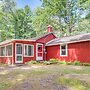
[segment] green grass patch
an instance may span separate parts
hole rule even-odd
[[[60,77],[57,81],[58,84],[60,84],[64,85],[68,87],[72,90],[90,90],[90,83],[88,83],[84,81],[78,80],[80,79],[68,78]]]

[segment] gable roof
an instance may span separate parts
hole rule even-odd
[[[72,43],[86,41],[90,41],[90,33],[86,33],[88,34],[84,34],[72,36],[59,38],[56,38],[47,43],[46,46],[54,45],[68,43]]]
[[[41,35],[41,36],[33,38],[30,39],[32,40],[36,40],[36,41],[47,36],[51,34],[55,36],[56,37],[51,31],[50,33]]]
[[[37,41],[38,40],[51,34],[55,36],[56,37],[53,33],[47,33],[49,34],[45,34],[38,37],[27,39],[14,39],[6,40],[2,42],[0,42],[0,45],[2,45],[10,43],[14,41]]]

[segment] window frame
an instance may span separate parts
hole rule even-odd
[[[1,56],[1,54],[0,54],[0,57],[13,57],[13,43],[8,44],[0,46],[0,51],[1,51],[1,47],[5,47],[5,56]],[[8,56],[6,55],[6,48],[8,45],[12,45],[12,55]],[[1,53],[1,52],[0,53]]]
[[[24,57],[34,57],[34,49],[34,45],[30,44],[24,44]],[[31,52],[33,52],[31,56],[28,55],[25,55],[25,46],[27,46],[27,49],[29,45],[30,46],[32,46],[33,47],[33,51]],[[28,54],[28,49],[27,50],[27,54]]]
[[[66,44],[60,44],[60,56],[64,56],[67,57],[68,55],[68,45]],[[66,55],[62,55],[62,46],[65,46],[66,47],[65,52],[66,50]]]
[[[6,46],[0,46],[0,57],[6,57]],[[5,55],[1,55],[1,48],[5,48]]]
[[[13,51],[13,45],[11,44],[7,45],[6,46],[6,50],[5,48],[6,52],[6,56],[8,57],[12,57],[13,53],[12,51]],[[11,55],[7,55],[7,46],[11,46],[12,49],[11,50]]]

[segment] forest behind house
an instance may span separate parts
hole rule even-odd
[[[41,0],[42,4],[41,6],[36,8],[33,10],[31,10],[30,6],[27,5],[23,8],[18,8],[16,3],[15,0],[0,0],[0,42],[5,40],[12,39],[24,39],[36,37],[47,32],[47,30],[46,30],[48,25],[51,25],[56,36],[58,37],[74,35],[78,34],[89,33],[90,31],[90,0]]]

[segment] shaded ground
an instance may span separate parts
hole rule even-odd
[[[17,67],[15,66],[11,67],[13,66],[7,67],[9,66],[4,67],[0,67],[0,90],[71,90],[69,86],[64,85],[60,84],[57,83],[57,79],[63,76],[63,77],[68,78],[77,78],[81,80],[83,80],[89,82],[90,80],[90,67],[73,66],[56,65],[50,65],[44,66],[46,65],[42,65],[40,66],[36,65],[34,66],[17,66]]]

